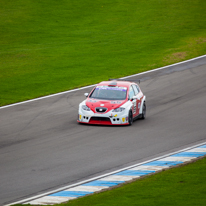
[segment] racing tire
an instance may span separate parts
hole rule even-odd
[[[145,119],[146,117],[146,103],[144,101],[143,106],[142,112],[141,119]]]
[[[133,114],[131,110],[129,111],[128,120],[128,121],[130,127],[133,123]]]

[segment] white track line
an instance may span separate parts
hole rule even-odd
[[[45,193],[35,196],[22,200],[9,204],[8,204],[4,206],[9,206],[15,204],[17,204],[25,202],[42,197],[56,192],[71,188],[72,187],[92,181],[98,179],[117,173],[131,168],[136,167],[143,164],[153,161],[181,152],[200,146],[205,144],[206,142],[205,142],[182,150],[165,155],[164,155],[160,157],[137,164],[112,172],[93,178],[83,181],[70,185]],[[42,97],[26,101],[21,102],[0,107],[0,109],[2,109],[14,106],[31,102],[47,98],[59,95],[73,92],[81,90],[95,86],[96,85],[92,85],[88,86],[76,89],[58,93]],[[192,59],[177,63],[159,68],[136,74],[120,78],[120,79],[124,79],[140,75],[144,74],[149,73],[160,70],[170,67],[193,61],[199,59],[206,57],[206,55],[204,55]]]
[[[97,84],[93,84],[95,85],[91,85],[75,89],[62,92],[46,96],[33,99],[21,102],[8,105],[0,107],[0,109],[2,109],[18,105],[27,103],[43,99],[56,96],[59,95],[73,92],[81,90],[92,87],[93,87]],[[206,55],[202,55],[204,56],[201,56],[191,59],[177,63],[170,65],[166,66],[151,70],[145,72],[139,73],[132,75],[120,78],[118,79],[125,79],[140,75],[149,73],[160,70],[165,69],[169,67],[170,67],[186,63],[200,59],[206,57]]]
[[[102,175],[92,178],[82,181],[77,183],[62,187],[58,189],[38,195],[28,198],[15,202],[5,205],[3,206],[8,206],[16,204],[18,204],[31,201],[32,200],[40,198],[44,196],[68,189],[73,187],[81,185],[92,181],[95,180],[106,177],[113,174],[126,170],[131,169],[138,166],[151,162],[164,158],[165,158],[172,155],[183,152],[189,150],[193,149],[202,145],[206,144],[206,142],[204,142],[181,150],[174,152],[149,160],[136,164],[118,170]]]

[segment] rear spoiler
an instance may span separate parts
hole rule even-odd
[[[134,82],[138,82],[140,85],[140,79],[134,79],[136,80],[132,79],[131,80],[117,79],[109,79],[109,81],[123,81]]]

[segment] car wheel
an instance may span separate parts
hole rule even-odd
[[[129,125],[132,125],[133,121],[133,114],[131,110],[129,112],[128,119]]]
[[[145,119],[146,117],[146,103],[144,101],[143,106],[141,119]]]

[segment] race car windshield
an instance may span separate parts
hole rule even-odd
[[[119,87],[103,86],[97,86],[90,96],[90,98],[100,99],[109,100],[122,100],[126,99],[127,89],[126,87]]]

